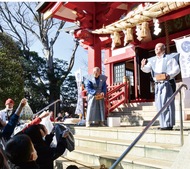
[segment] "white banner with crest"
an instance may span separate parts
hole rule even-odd
[[[181,75],[183,83],[187,85],[188,89],[190,88],[190,37],[185,37],[187,38],[178,39],[174,40],[176,44],[177,52],[180,53],[179,61],[181,70]],[[190,108],[190,90],[185,90],[184,93],[185,97],[184,98],[184,107],[186,108]]]
[[[180,62],[181,74],[182,78],[186,78],[190,77],[190,37],[185,37],[187,38],[178,39],[174,40],[176,44],[177,52],[180,53],[179,64]]]
[[[83,79],[81,69],[79,69],[75,72],[76,84],[77,82],[78,95],[77,104],[75,112],[75,114],[82,114],[83,116],[83,101],[81,93],[82,93],[82,81]]]

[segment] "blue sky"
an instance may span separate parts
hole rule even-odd
[[[74,38],[71,34],[66,33],[64,32],[66,31],[62,30],[55,44],[54,45],[54,58],[58,58],[64,60],[69,61],[71,57],[73,49],[75,45]],[[80,68],[81,68],[82,74],[85,75],[88,73],[87,61],[88,57],[87,54],[88,56],[87,50],[86,50],[79,45],[75,55],[75,62],[72,71],[73,75],[74,73],[74,72]],[[40,43],[36,42],[31,46],[31,50],[37,51],[40,56],[43,56],[42,51],[42,46]],[[65,28],[69,27],[73,25],[72,23],[67,22],[64,27]]]

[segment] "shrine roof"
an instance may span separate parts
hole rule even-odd
[[[190,14],[190,2],[164,2],[166,1],[160,2],[124,2],[94,2],[90,1],[84,2],[70,2],[46,2],[40,3],[36,8],[37,11],[44,14],[44,19],[55,18],[69,22],[75,23],[79,29],[83,30],[87,30],[91,34],[99,34],[102,42],[102,46],[106,47],[110,45],[110,35],[118,34],[114,37],[119,37],[119,33],[124,32],[120,35],[127,37],[129,33],[123,33],[128,29],[137,28],[139,24],[142,28],[142,24],[146,25],[146,22],[149,28],[154,25],[154,19],[158,19],[160,23],[165,22],[169,20],[173,20]],[[86,36],[86,38],[90,37],[88,33],[84,32],[78,32]],[[135,40],[138,39],[137,43],[139,43],[138,34],[137,37],[135,35]],[[134,29],[131,33],[134,37]],[[173,37],[180,36],[176,34],[177,35]],[[89,41],[85,39],[85,42]],[[87,44],[92,44],[91,42]]]
[[[159,20],[160,22],[176,18],[181,16],[179,15],[185,15],[190,13],[189,7],[190,2],[130,2],[43,2],[38,5],[36,9],[40,12],[44,14],[44,19],[47,19],[51,17],[63,20],[70,22],[73,22],[77,24],[82,28],[86,28],[92,30],[92,33],[99,34],[109,34],[115,31],[122,31],[122,29],[133,27],[146,21],[151,21],[155,18],[160,18]],[[183,10],[181,13],[175,14],[176,10],[184,9],[184,8],[188,7],[188,10]],[[164,19],[163,16],[167,16]],[[169,13],[171,15],[166,15]]]

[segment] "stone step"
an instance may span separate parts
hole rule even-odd
[[[117,111],[127,111],[138,110],[142,110],[143,105],[144,106],[147,107],[145,106],[150,106],[150,107],[154,106],[155,103],[153,102],[143,102],[139,103],[128,103],[120,105],[119,107],[114,110]]]
[[[124,107],[133,108],[141,106],[151,106],[155,105],[155,102],[138,102],[134,103],[126,103],[125,105],[121,105],[121,107],[124,106]]]
[[[109,114],[109,117],[121,117],[122,122],[123,121],[124,121],[128,119],[128,121],[133,120],[130,118],[137,118],[134,120],[150,120],[148,121],[152,120],[157,113],[157,111],[156,110],[146,111],[138,110],[134,110],[136,111],[126,112],[113,112]],[[190,116],[189,112],[186,111],[182,111],[183,120],[190,120]],[[179,120],[180,114],[181,112],[178,110],[176,110],[176,120]],[[123,120],[122,119],[123,117],[125,119]]]
[[[153,119],[157,112],[144,112],[141,110],[137,110],[135,111],[126,113],[120,112],[115,112],[110,114],[109,117],[121,117],[121,126],[144,126],[148,124],[148,122],[149,122]],[[158,118],[154,124],[155,125],[159,125],[159,123]]]
[[[140,105],[137,107],[133,107],[121,106],[113,111],[114,112],[126,112],[137,111],[141,110],[142,111],[153,111],[157,112],[156,106],[155,105],[149,106],[144,106]],[[183,108],[182,106],[182,111],[185,111],[186,113],[190,112],[189,108]],[[177,110],[179,111],[180,110],[180,106],[177,104],[175,104],[176,111]]]
[[[116,159],[120,157],[126,149],[139,135],[139,133],[143,131],[144,127],[90,127],[88,128],[81,126],[80,127],[72,125],[72,130],[74,134],[76,149],[72,152],[66,151],[63,157],[69,158],[68,162],[61,159],[57,162],[57,166],[65,166],[71,164],[77,164],[81,169],[85,168],[84,165],[86,165],[86,168],[91,167],[95,169],[99,169],[100,165],[104,164],[108,168],[114,163]],[[158,130],[156,126],[152,126],[142,137],[128,154],[127,156],[123,158],[121,162],[116,168],[117,169],[169,169],[172,165],[177,157],[179,152],[181,148],[181,144],[180,132],[177,128],[171,131],[164,131]],[[184,141],[188,137],[189,129],[184,131]],[[59,169],[65,169],[63,168],[56,168]]]
[[[156,110],[150,110],[152,111],[148,110],[150,111],[136,110],[132,110],[134,111],[120,112],[114,112],[110,113],[110,117],[111,116],[115,117],[114,116],[129,115],[134,115],[139,116],[137,115],[142,116],[155,116],[157,112]]]
[[[190,130],[190,120],[183,120],[183,124],[184,130]],[[175,125],[178,129],[180,126],[180,122],[181,121],[177,120]]]
[[[97,137],[107,139],[130,140],[132,141],[143,131],[144,127],[138,126],[140,127],[137,126],[133,127],[88,127],[90,128],[82,127],[74,127],[74,135],[86,136],[93,137]],[[156,126],[152,126],[143,136],[140,141],[156,143],[175,144],[180,144],[180,132],[179,130],[165,131],[158,130]],[[184,138],[188,136],[188,131],[184,131]]]
[[[135,125],[139,126],[140,125],[144,126],[148,124],[154,117],[157,113],[156,107],[154,106],[143,106],[137,109],[133,109],[127,110],[129,109],[125,108],[109,113],[109,117],[121,117],[121,122],[123,123],[124,121],[125,125]],[[184,108],[186,109],[182,109],[182,116],[183,120],[190,120],[190,109],[188,108]],[[179,120],[180,118],[181,109],[178,109],[180,108],[176,106],[176,120]],[[155,124],[155,125],[159,125],[159,120],[158,118]]]
[[[86,168],[91,167],[95,169],[100,168],[100,165],[104,164],[108,169],[115,161],[139,135],[143,131],[145,127],[153,118],[157,113],[154,102],[149,103],[132,103],[120,106],[115,113],[109,113],[116,117],[121,117],[120,127],[101,127],[95,126],[87,128],[83,126],[72,126],[72,130],[74,134],[75,139],[76,149],[72,152],[67,152],[65,157],[69,159],[68,162],[63,162],[63,159],[60,160],[59,164],[70,164],[69,160],[75,160],[76,165],[80,161],[80,165],[77,165],[82,169],[86,163]],[[177,157],[181,148],[181,144],[179,116],[179,101],[176,101],[176,124],[172,131],[162,131],[157,129],[159,125],[158,118],[155,123],[142,137],[138,142],[131,150],[127,156],[123,158],[120,164],[115,168],[118,169],[170,169],[172,165]],[[190,109],[182,109],[183,116],[184,136],[184,141],[186,142],[190,129],[190,119],[188,122],[187,117],[190,117]]]
[[[74,165],[78,167],[80,169],[100,169],[100,165],[96,166],[98,165],[95,165],[88,163],[85,161],[80,161],[76,159],[72,158],[69,158],[64,155],[61,156],[57,159],[55,160],[54,167],[56,169],[65,169],[70,165]],[[66,153],[67,155],[67,152]]]
[[[121,156],[121,153],[109,152],[104,151],[93,148],[88,148],[88,149],[84,147],[79,147],[77,146],[74,152],[68,152],[67,155],[68,158],[76,159],[80,161],[84,161],[87,163],[88,163],[92,164],[96,166],[101,166],[99,165],[104,164],[106,168],[107,168],[111,167],[117,158]],[[164,169],[169,169],[173,162],[174,161],[161,160],[157,160],[155,159],[138,156],[138,154],[135,156],[129,154],[123,158],[121,162],[115,169],[140,169],[161,169],[166,168]]]
[[[147,142],[139,141],[133,148],[130,152],[129,154],[134,156],[137,155],[143,158],[144,157],[156,159],[166,160],[170,161],[171,159],[175,159],[177,156],[181,147],[178,143],[178,145],[174,144],[167,144],[159,143]],[[75,140],[76,146],[78,146],[86,148],[96,148],[96,150],[102,150],[106,152],[115,153],[122,153],[131,145],[132,141],[130,140],[122,140],[106,138],[95,137],[85,136],[81,136],[77,135],[76,137],[75,135]]]
[[[157,112],[156,106],[142,106],[142,111],[156,111]],[[190,109],[188,108],[183,108],[182,106],[182,111],[187,112],[185,113],[190,113]],[[180,110],[180,106],[176,104],[175,103],[175,108],[178,112]]]

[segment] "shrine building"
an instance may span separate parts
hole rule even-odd
[[[190,2],[127,2],[120,2],[43,2],[38,5],[37,10],[38,11],[44,14],[44,19],[55,18],[76,24],[77,26],[73,31],[76,39],[80,39],[80,44],[84,49],[88,51],[88,73],[92,73],[92,69],[97,66],[101,68],[103,64],[105,67],[105,73],[108,77],[107,84],[111,86],[122,83],[124,79],[128,81],[128,85],[127,102],[150,102],[154,101],[154,84],[150,74],[143,73],[140,69],[142,59],[151,57],[155,55],[154,48],[157,43],[166,43],[167,53],[177,52],[175,40],[190,36]],[[181,72],[176,78],[176,83],[186,82],[188,85],[190,81],[188,77],[183,79]],[[190,94],[186,91],[186,99],[190,98]],[[104,59],[102,64],[102,53],[104,53]]]

